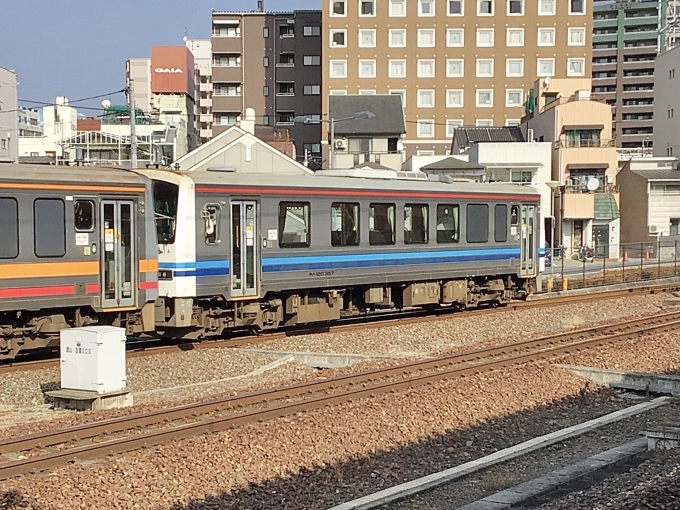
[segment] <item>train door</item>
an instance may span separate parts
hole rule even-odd
[[[521,207],[521,217],[520,221],[521,229],[520,241],[521,245],[521,269],[520,274],[523,276],[532,276],[536,274],[537,270],[536,252],[537,254],[536,244],[537,240],[536,235],[536,224],[535,220],[536,214],[536,206],[523,204]]]
[[[102,200],[101,205],[101,252],[101,277],[102,309],[135,306],[135,277],[137,272],[135,255],[134,210],[133,201]]]
[[[255,297],[259,295],[259,284],[260,264],[258,240],[259,236],[259,229],[257,225],[257,203],[253,201],[231,201],[231,252],[230,264],[231,298]]]

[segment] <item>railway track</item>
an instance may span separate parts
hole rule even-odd
[[[435,310],[410,310],[403,312],[386,312],[349,318],[329,324],[309,326],[217,340],[207,340],[156,345],[149,341],[129,342],[127,356],[131,358],[188,350],[253,346],[264,342],[289,336],[327,332],[336,332],[375,328],[407,323],[435,321],[450,318],[452,313],[471,314],[492,313],[499,310],[519,310],[555,306],[571,303],[592,301],[637,295],[653,294],[680,290],[680,284],[655,284],[642,287],[635,287],[621,290],[605,291],[588,294],[565,295],[521,301],[515,301],[498,308],[483,308],[454,312],[449,307]],[[50,357],[43,359],[15,360],[11,362],[0,364],[0,374],[22,371],[59,367],[58,352],[54,351]]]
[[[606,326],[596,326],[508,344],[461,352],[435,358],[379,369],[211,400],[90,423],[74,427],[0,441],[0,479],[7,479],[22,474],[50,469],[72,462],[92,459],[154,446],[208,432],[213,432],[373,396],[413,388],[445,379],[455,378],[556,356],[642,335],[680,327],[680,312],[674,311]]]

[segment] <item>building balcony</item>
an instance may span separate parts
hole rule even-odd
[[[241,96],[213,96],[212,104],[212,108],[213,112],[223,112],[242,111],[243,104],[243,100]]]
[[[568,220],[593,219],[596,218],[596,196],[602,196],[606,194],[612,195],[616,204],[619,204],[619,196],[618,192],[604,191],[601,193],[572,193],[568,191],[562,195],[563,202],[562,207],[563,215],[563,219]]]
[[[240,66],[236,67],[219,66],[215,66],[212,71],[213,75],[213,84],[222,83],[241,83],[242,79],[242,70]]]
[[[615,140],[589,139],[569,139],[565,137],[561,137],[556,143],[556,148],[561,149],[584,148],[604,148],[615,147]]]
[[[242,37],[218,37],[214,36],[211,38],[212,50],[213,53],[242,53]]]

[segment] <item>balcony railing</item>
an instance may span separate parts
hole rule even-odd
[[[570,193],[579,194],[588,193],[607,194],[618,193],[619,191],[618,185],[609,183],[605,183],[600,185],[597,189],[592,191],[587,189],[586,183],[579,183],[577,184],[567,184],[564,188],[566,193]]]
[[[276,65],[276,67],[294,67],[296,63],[292,62],[277,62]]]
[[[286,97],[295,96],[295,92],[277,92],[276,95],[278,97]]]
[[[596,139],[570,139],[562,137],[556,143],[556,148],[592,148],[615,147],[615,140],[613,139],[608,140]]]
[[[276,124],[278,126],[294,126],[295,124],[296,123],[291,120],[292,121],[288,121],[280,120],[282,121],[277,121]]]

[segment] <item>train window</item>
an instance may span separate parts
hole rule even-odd
[[[59,199],[36,199],[34,202],[34,249],[36,257],[63,257],[66,252],[65,209],[65,204],[63,200]]]
[[[216,245],[221,242],[220,235],[220,224],[221,206],[217,204],[206,204],[201,212],[201,216],[204,221],[205,227],[205,242],[209,245]]]
[[[404,208],[404,240],[405,244],[428,244],[428,206],[423,204],[406,204]]]
[[[395,243],[394,227],[395,221],[395,204],[370,204],[369,211],[369,245],[389,245]]]
[[[503,204],[496,204],[494,211],[495,215],[494,220],[494,240],[497,242],[506,242],[508,233],[507,216],[507,205]]]
[[[333,203],[331,207],[331,242],[332,246],[359,246],[359,224],[360,219],[359,212],[359,204],[355,203]]]
[[[283,248],[310,247],[310,203],[301,203],[281,202],[279,205],[279,246]]]
[[[94,229],[94,204],[92,201],[76,200],[74,204],[74,227],[77,232],[92,232]]]
[[[162,181],[153,181],[154,212],[157,234],[157,240],[158,244],[174,244],[175,240],[175,235],[177,214],[179,190],[179,186],[174,184]]]
[[[443,244],[448,243],[455,243],[459,242],[459,205],[445,204],[439,204],[437,207],[437,243]]]
[[[466,239],[468,243],[484,243],[488,242],[489,236],[489,208],[488,204],[468,204],[466,210]]]
[[[519,224],[519,206],[515,205],[511,206],[511,225],[514,226],[518,226]]]
[[[0,198],[0,259],[12,259],[18,257],[19,249],[18,210],[18,204],[15,198]]]

